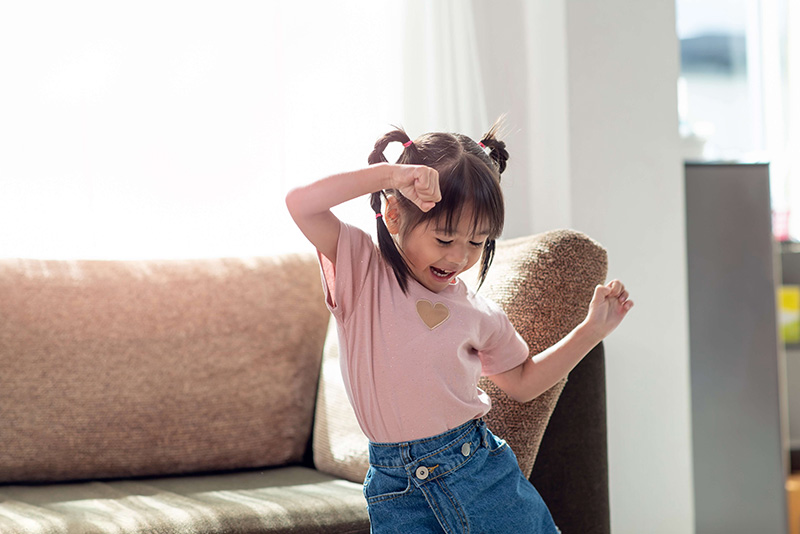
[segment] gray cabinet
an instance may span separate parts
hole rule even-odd
[[[776,320],[777,249],[772,238],[768,164],[696,164],[688,163],[685,168],[686,192],[693,452],[696,523],[696,533],[786,534],[787,530],[785,482],[788,471],[788,453],[785,437],[785,353],[778,343]]]

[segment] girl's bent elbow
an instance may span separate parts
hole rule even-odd
[[[525,404],[535,399],[537,397],[528,395],[521,393],[515,393],[513,394],[509,394],[509,397],[516,402],[520,404]]]
[[[300,197],[301,193],[298,187],[288,192],[285,198],[285,203],[290,214],[294,217],[299,211],[299,209],[302,204]]]

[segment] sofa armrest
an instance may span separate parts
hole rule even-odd
[[[588,354],[570,374],[543,437],[530,479],[548,505],[556,523],[564,534],[610,534],[606,406],[604,346],[601,342]]]

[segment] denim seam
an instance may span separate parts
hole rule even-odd
[[[446,486],[442,483],[440,479],[436,479],[436,484],[442,492],[442,493],[446,495],[460,522],[462,527],[462,531],[468,534],[469,532],[469,526],[463,513],[463,510],[460,504],[454,498],[452,494]]]
[[[436,475],[436,476],[425,481],[426,483],[436,481],[440,479],[446,475],[455,471],[459,469],[469,462],[472,458],[477,455],[474,453],[465,458],[464,461],[455,466],[448,470],[440,473]]]
[[[409,448],[408,443],[392,444],[370,444],[374,447],[396,447],[400,449],[400,454],[403,460],[408,462],[402,465],[385,465],[369,462],[373,467],[389,468],[404,469],[413,464],[420,463],[432,457],[447,451],[459,445],[464,445],[460,442],[465,436],[471,433],[474,429],[470,428],[466,428],[463,433],[459,435],[449,443],[425,456],[417,459],[412,459],[409,453]],[[431,439],[413,443],[422,443]],[[453,429],[450,433],[454,432],[459,429]]]
[[[428,492],[419,485],[419,488],[425,498],[428,505],[440,525],[446,534],[450,534],[452,531],[449,527],[444,520],[444,517],[435,499],[429,498]]]
[[[492,450],[493,449],[488,449],[488,452],[490,456],[496,456],[502,452],[508,447],[508,443],[504,443],[504,444],[497,448]]]
[[[434,456],[449,450],[459,445],[464,445],[460,442],[466,435],[471,433],[474,430],[469,429],[444,446],[437,450],[432,452],[426,456],[420,458],[416,460],[420,462],[424,461]]]
[[[384,502],[412,494],[415,489],[415,485],[409,480],[408,483],[408,487],[404,490],[400,492],[396,492],[374,496],[375,497],[367,497],[368,504],[372,504],[380,502]]]

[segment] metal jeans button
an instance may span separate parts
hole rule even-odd
[[[429,471],[427,467],[423,466],[419,466],[416,470],[415,474],[418,479],[423,480],[427,479],[429,475]]]
[[[462,445],[461,450],[462,455],[466,457],[469,456],[471,449],[471,444],[468,442]]]

